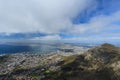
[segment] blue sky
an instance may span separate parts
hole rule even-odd
[[[96,42],[100,41],[107,42],[118,42],[120,39],[120,0],[71,0],[15,0],[17,1],[11,0],[0,0],[0,40],[27,40],[57,40],[66,41],[83,42],[87,42],[92,41]]]

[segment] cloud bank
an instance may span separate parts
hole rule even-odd
[[[60,0],[0,0],[0,32],[3,33],[19,33],[24,32],[22,33],[31,32],[38,32],[51,34],[54,33],[60,33],[65,30],[72,27],[73,25],[71,20],[84,10],[89,7],[92,3],[90,3],[94,0]]]
[[[109,2],[104,0],[98,1],[100,0],[0,0],[0,34],[5,34],[8,36],[10,36],[10,34],[21,33],[25,34],[34,33],[40,33],[47,34],[47,35],[40,37],[42,36],[36,36],[31,39],[35,40],[33,39],[40,40],[51,40],[55,39],[62,40],[70,40],[68,39],[75,40],[90,40],[94,38],[98,39],[97,40],[103,37],[106,37],[106,41],[108,39],[119,39],[120,29],[120,8],[119,10],[120,5],[120,1],[118,0],[109,0]],[[60,36],[61,34],[71,36],[70,38],[62,36]],[[81,23],[80,20],[84,20],[84,23]],[[76,23],[74,23],[74,22],[78,20],[78,22]]]

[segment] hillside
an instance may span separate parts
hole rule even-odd
[[[64,60],[64,62],[62,62],[61,66],[61,70],[57,71],[58,72],[53,73],[48,77],[42,80],[49,80],[47,79],[54,80],[120,80],[120,48],[113,46],[115,45],[107,44],[107,43],[102,45],[89,50],[82,55],[75,56],[71,56]],[[52,78],[51,76],[52,74]]]
[[[59,55],[61,56],[57,56],[51,58],[49,57],[48,61],[49,67],[47,64],[47,63],[43,65],[36,66],[29,68],[24,68],[19,66],[15,67],[15,68],[12,72],[2,75],[0,75],[0,79],[3,80],[22,80],[120,80],[120,48],[110,44],[105,43],[104,45],[98,46],[94,48],[90,49],[84,53],[79,55],[78,54],[66,56]],[[9,57],[2,57],[1,62],[7,60],[5,59]],[[49,61],[53,60],[53,59],[56,61],[53,61],[52,66],[49,62]],[[58,57],[61,58],[58,60]],[[57,57],[57,59],[54,59],[56,57]],[[45,67],[46,65],[47,67]]]

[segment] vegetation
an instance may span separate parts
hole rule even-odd
[[[0,64],[4,63],[9,57],[10,56],[0,56]]]

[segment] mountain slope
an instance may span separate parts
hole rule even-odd
[[[78,55],[74,54],[76,55],[66,56],[62,56],[62,60],[56,63],[55,64],[55,65],[51,67],[51,66],[45,68],[41,68],[41,66],[38,66],[27,69],[22,67],[16,67],[13,72],[12,72],[9,74],[1,75],[0,78],[2,80],[18,80],[16,79],[23,80],[21,79],[28,80],[120,80],[120,48],[110,44],[105,43],[105,44],[93,48],[88,50],[88,51],[82,54]],[[47,60],[49,61],[55,59],[53,58],[49,59]],[[6,56],[5,60],[7,58]],[[55,56],[58,57],[60,56]]]
[[[71,56],[64,60],[64,61],[61,66],[61,70],[57,71],[58,72],[53,73],[49,76],[42,80],[49,80],[47,79],[54,80],[120,80],[120,48],[114,46],[110,44],[106,44],[108,43],[102,45],[89,50],[85,53],[82,55],[77,56],[75,57],[76,56]],[[72,58],[72,62],[71,60]]]

